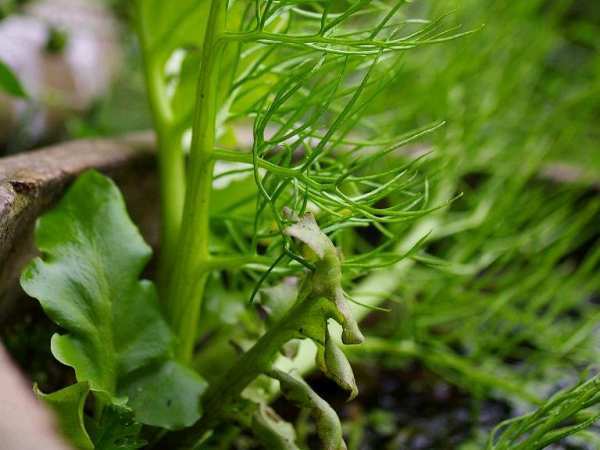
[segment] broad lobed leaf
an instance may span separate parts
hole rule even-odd
[[[146,424],[174,428],[189,425],[199,418],[199,397],[206,383],[196,374],[173,360],[174,336],[160,313],[156,291],[152,282],[137,279],[151,256],[151,251],[128,216],[122,196],[112,181],[96,172],[90,171],[81,176],[72,186],[57,207],[39,219],[36,230],[36,243],[42,254],[27,267],[22,276],[21,283],[26,293],[38,299],[51,320],[66,330],[67,334],[55,334],[52,339],[52,352],[59,361],[74,368],[78,381],[89,383],[90,389],[105,402],[132,407],[137,421]],[[181,395],[178,385],[191,387],[186,396]],[[170,381],[156,384],[156,378]]]

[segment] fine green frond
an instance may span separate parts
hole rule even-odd
[[[506,421],[497,426],[490,438],[487,448],[491,450],[540,450],[546,448],[550,445],[589,427],[600,420],[600,411],[598,407],[600,403],[600,375],[594,377],[571,388],[558,392],[535,411],[526,415]]]

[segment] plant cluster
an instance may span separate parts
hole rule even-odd
[[[144,0],[135,3],[134,20],[140,39],[157,139],[161,194],[162,232],[156,284],[139,278],[152,253],[129,218],[122,198],[113,182],[93,171],[81,176],[54,210],[39,219],[35,241],[42,254],[23,272],[22,287],[39,301],[50,318],[66,332],[53,336],[51,348],[56,359],[74,369],[78,383],[51,394],[38,394],[57,410],[65,433],[81,448],[193,447],[208,438],[217,425],[233,422],[254,432],[268,448],[297,448],[292,430],[266,404],[274,388],[264,378],[276,380],[284,397],[313,413],[323,448],[345,449],[340,421],[334,411],[290,367],[306,364],[315,348],[317,365],[353,397],[358,394],[352,371],[338,343],[358,344],[364,339],[353,316],[347,288],[367,271],[392,265],[417,252],[421,239],[400,255],[389,251],[402,227],[442,205],[429,206],[428,183],[420,172],[429,162],[405,155],[401,164],[388,165],[389,158],[404,145],[440,127],[437,123],[400,135],[383,137],[368,111],[372,101],[395,79],[398,60],[406,49],[448,41],[464,34],[435,22],[406,20],[400,12],[404,1],[389,5],[367,1],[325,4],[299,1],[204,1],[160,2]],[[205,303],[209,284],[248,295],[247,306],[233,305],[219,296],[210,304]],[[221,354],[223,370],[203,370],[232,338],[243,353],[238,357]],[[251,120],[253,124],[250,153],[237,148],[236,129]],[[373,246],[357,235],[356,229],[374,228],[386,241]],[[247,325],[215,336],[210,335],[228,322]],[[298,284],[291,292],[277,292],[278,282]],[[259,312],[269,317],[263,324]],[[85,406],[93,403],[93,415]]]
[[[486,28],[473,39],[460,39],[447,46],[424,48],[407,58],[395,88],[406,100],[396,122],[400,128],[443,116],[448,125],[429,137],[430,145],[448,162],[442,175],[431,185],[430,197],[440,203],[458,191],[465,194],[446,209],[426,216],[412,227],[416,239],[430,229],[426,258],[440,269],[435,271],[406,260],[393,267],[394,278],[382,274],[355,287],[354,298],[375,304],[386,298],[393,312],[371,329],[364,345],[349,352],[350,360],[403,367],[409,361],[416,361],[481,401],[494,399],[509,403],[517,414],[537,408],[559,388],[577,383],[584,368],[598,365],[598,279],[599,261],[597,180],[599,154],[593,150],[597,132],[593,118],[597,107],[598,67],[593,38],[576,21],[568,28],[564,22],[572,15],[573,1],[550,6],[542,1],[514,5],[475,1],[419,5],[419,13],[436,15],[454,7],[461,23],[486,23]],[[598,445],[597,427],[591,433],[579,433],[566,441],[596,449]],[[486,442],[485,430],[473,430],[473,436],[464,443],[464,448],[483,448]],[[580,57],[584,45],[590,56],[576,64],[567,56]],[[383,111],[391,106],[385,99],[377,106]],[[561,439],[559,433],[546,436]]]
[[[594,435],[579,432],[597,421],[598,377],[543,400],[568,375],[571,382],[598,354],[594,334],[599,315],[592,299],[597,290],[600,255],[595,224],[600,206],[586,180],[560,187],[544,179],[547,161],[562,157],[561,149],[587,146],[593,137],[594,83],[554,87],[565,92],[554,108],[546,108],[545,60],[560,39],[552,27],[565,15],[565,1],[543,10],[542,0],[509,5],[457,1],[458,21],[476,28],[493,17],[487,28],[475,35],[448,24],[447,6],[423,2],[254,0],[139,0],[132,3],[132,21],[139,37],[148,95],[157,138],[162,230],[154,282],[139,279],[152,254],[128,216],[122,197],[111,180],[91,171],[77,180],[57,207],[40,219],[35,238],[42,255],[23,272],[22,285],[66,333],[52,338],[52,354],[75,371],[77,383],[50,394],[37,393],[57,411],[63,431],[78,448],[224,448],[242,433],[251,434],[266,448],[303,448],[299,434],[268,405],[277,394],[311,414],[323,449],[345,449],[341,422],[333,408],[301,377],[316,366],[353,398],[358,390],[348,359],[397,365],[413,359],[479,398],[502,396],[518,409],[540,409],[502,424],[490,437],[473,436],[472,447],[540,449],[575,432],[581,441],[598,442]],[[385,314],[365,339],[357,324],[369,313]]]

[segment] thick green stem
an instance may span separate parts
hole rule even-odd
[[[283,345],[292,339],[306,337],[304,328],[307,324],[314,323],[315,319],[325,321],[329,318],[339,318],[339,314],[334,303],[324,298],[309,297],[296,303],[277,324],[261,337],[251,349],[242,355],[220,380],[210,386],[204,396],[203,407],[205,414],[198,423],[169,437],[168,448],[179,449],[190,449],[201,439],[203,435],[221,421],[224,413],[239,397],[244,389],[260,375],[270,370],[277,356]]]
[[[159,265],[159,283],[163,300],[166,298],[164,290],[169,271],[172,266],[177,239],[180,230],[185,194],[185,168],[183,158],[183,152],[180,142],[169,137],[158,135],[159,147],[165,150],[159,151],[159,165],[161,208],[161,245]]]
[[[180,340],[176,356],[183,362],[188,363],[192,356],[207,272],[210,268],[208,247],[209,237],[209,203],[212,186],[213,164],[212,154],[215,143],[215,130],[218,94],[219,65],[222,49],[218,43],[218,38],[225,26],[227,0],[212,0],[204,42],[202,64],[199,77],[188,172],[183,218],[177,244],[176,254],[169,282],[167,313],[172,326]]]
[[[159,265],[160,281],[164,281],[172,260],[181,222],[185,192],[185,164],[183,151],[181,147],[181,135],[174,130],[174,117],[167,97],[163,71],[164,62],[158,57],[152,55],[147,49],[146,37],[149,31],[140,28],[139,34],[144,57],[144,70],[150,106],[157,138],[159,166],[161,212],[161,253]],[[141,21],[138,26],[143,27]],[[164,283],[160,282],[162,288]]]

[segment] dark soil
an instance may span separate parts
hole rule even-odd
[[[59,330],[45,315],[39,303],[30,299],[23,299],[19,309],[0,323],[0,340],[15,362],[33,383],[37,383],[43,392],[51,392],[75,382],[73,371],[56,361],[50,351],[50,340],[52,335]]]
[[[308,380],[315,390],[330,402],[346,425],[347,441],[351,450],[455,450],[462,443],[483,433],[485,438],[495,425],[515,414],[507,402],[491,399],[481,400],[449,383],[419,364],[412,363],[403,368],[391,369],[365,365],[353,365],[360,392],[358,398],[351,402],[345,402],[345,394],[334,383],[320,375],[315,375]],[[278,400],[273,407],[286,419],[294,423],[298,418],[298,411],[292,409],[282,400]],[[320,449],[316,435],[311,431],[306,441],[310,449]],[[587,450],[582,447],[566,444],[548,447],[552,450]]]

